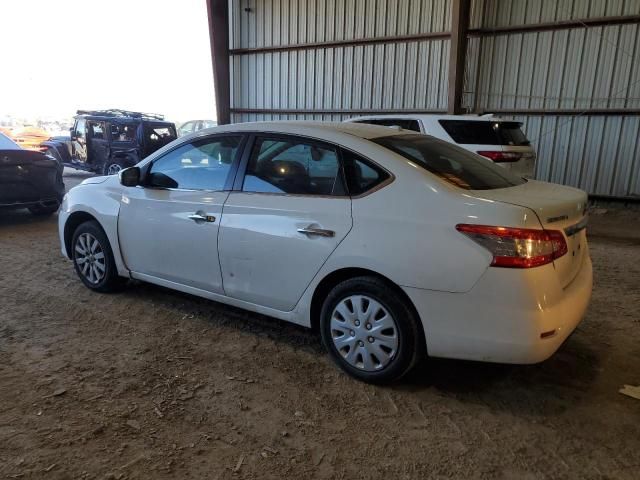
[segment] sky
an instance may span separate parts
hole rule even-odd
[[[208,26],[205,0],[0,0],[0,117],[7,115],[23,117],[72,117],[78,109],[116,108],[162,114],[170,120],[215,119],[215,109]]]

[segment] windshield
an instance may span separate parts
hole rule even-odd
[[[462,120],[439,120],[440,124],[456,143],[463,144],[490,145],[527,146],[530,144],[526,136],[522,131],[520,122],[494,121]]]
[[[484,190],[504,188],[523,184],[527,181],[513,174],[489,160],[456,146],[429,136],[413,134],[407,135],[397,135],[377,138],[372,141],[408,159],[428,171],[451,184],[463,189],[472,190]]]

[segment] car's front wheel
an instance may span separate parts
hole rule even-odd
[[[377,277],[364,276],[346,280],[335,286],[328,295],[322,307],[320,322],[322,339],[333,360],[345,371],[357,379],[373,383],[385,383],[399,379],[411,369],[424,349],[422,331],[413,310],[390,284]]]
[[[74,233],[71,244],[74,267],[82,282],[90,289],[102,292],[113,292],[123,285],[125,279],[118,276],[116,265],[110,245],[105,233],[96,221],[88,221],[78,226]]]

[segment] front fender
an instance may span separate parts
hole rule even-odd
[[[122,195],[122,188],[116,175],[101,183],[85,184],[79,185],[71,189],[65,196],[58,217],[58,227],[62,253],[69,258],[71,252],[67,251],[65,240],[67,231],[67,224],[71,225],[80,219],[84,221],[87,215],[96,220],[105,232],[110,244],[113,253],[118,274],[125,277],[129,277],[129,271],[126,267],[122,258],[118,236],[118,217]]]

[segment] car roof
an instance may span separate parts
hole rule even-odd
[[[295,135],[312,136],[330,133],[346,134],[364,139],[369,139],[400,134],[416,133],[409,131],[391,127],[366,124],[339,122],[331,122],[309,121],[300,120],[294,121],[250,122],[225,125],[204,129],[184,137],[186,139],[192,137],[196,137],[212,133],[235,132],[261,132],[291,134]]]

